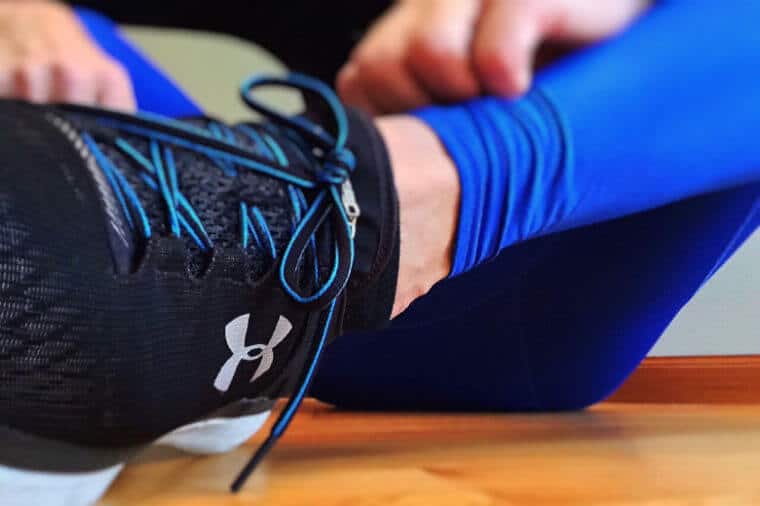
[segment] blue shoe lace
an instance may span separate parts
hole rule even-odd
[[[240,93],[244,102],[310,152],[316,159],[313,178],[302,177],[288,170],[289,162],[279,144],[270,136],[251,127],[241,126],[269,156],[258,154],[237,144],[227,125],[211,123],[205,128],[144,113],[134,116],[76,106],[60,106],[65,110],[89,117],[97,123],[115,131],[143,138],[148,142],[150,157],[146,157],[122,136],[115,137],[114,146],[140,169],[140,177],[151,188],[159,193],[166,208],[170,233],[177,238],[187,233],[202,251],[210,251],[214,245],[197,213],[179,188],[173,148],[181,148],[205,155],[216,162],[220,169],[233,176],[238,169],[255,171],[287,183],[294,216],[297,223],[280,259],[278,268],[281,285],[289,296],[310,310],[326,310],[296,388],[267,437],[230,487],[233,492],[238,491],[259,463],[285,431],[305,397],[323,350],[335,311],[337,298],[345,288],[351,273],[354,257],[353,237],[359,212],[349,178],[355,167],[354,155],[346,147],[348,128],[346,113],[334,93],[321,82],[296,73],[283,77],[254,76],[242,84]],[[82,137],[110,185],[132,230],[147,240],[153,233],[144,207],[121,171],[100,148],[91,132],[83,132]],[[262,86],[280,86],[318,97],[327,106],[336,125],[332,134],[303,116],[287,116],[256,99],[251,92]],[[254,205],[240,202],[240,239],[243,249],[253,245],[262,249],[276,262],[276,251],[273,240],[261,211]],[[315,242],[316,233],[328,220],[332,226],[330,236],[334,242],[331,267],[324,280],[319,273]],[[299,288],[297,269],[307,249],[311,252],[315,265],[315,287],[311,293],[303,293]],[[316,190],[316,195],[310,203],[306,201],[302,190]]]

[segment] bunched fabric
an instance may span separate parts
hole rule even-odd
[[[462,193],[458,239],[452,276],[469,270],[511,245],[540,236],[636,213],[705,193],[714,192],[760,180],[760,143],[756,142],[760,124],[760,67],[752,64],[760,47],[760,33],[753,22],[760,17],[760,3],[739,0],[731,2],[662,2],[651,9],[635,26],[614,40],[572,56],[540,74],[531,93],[515,102],[493,98],[478,99],[458,106],[428,108],[416,113],[436,131],[454,160],[460,174]]]

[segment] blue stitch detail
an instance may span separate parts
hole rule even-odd
[[[251,207],[251,211],[256,221],[259,225],[266,240],[272,259],[276,258],[276,248],[268,226],[264,217],[260,210],[255,206]]]
[[[155,174],[155,169],[150,161],[146,158],[128,142],[121,138],[117,138],[116,145],[125,153],[130,156],[141,166],[151,174]]]
[[[208,127],[210,131],[217,140],[225,142],[230,142],[229,133],[222,129],[226,127],[215,122],[211,122]],[[227,176],[232,177],[236,176],[237,174],[232,163],[219,157],[211,157],[212,160],[224,171]],[[234,136],[232,142],[234,145]]]
[[[169,181],[172,198],[173,203],[175,207],[178,205],[178,198],[179,192],[176,168],[172,150],[167,147],[164,150],[164,159],[169,177]]]
[[[290,164],[286,157],[284,153],[279,145],[272,137],[265,133],[263,134],[263,138],[266,143],[270,148],[275,155],[278,162],[282,165],[286,167]]]
[[[177,195],[179,205],[188,215],[206,242],[207,248],[213,248],[213,242],[210,238],[203,224],[192,206],[184,195],[180,191]]]
[[[247,207],[245,203],[241,202],[240,205],[240,216],[242,239],[242,244],[244,250],[248,247],[249,237],[249,221]]]
[[[133,125],[111,118],[99,118],[98,121],[102,124],[112,126],[131,133],[144,136],[186,148],[206,155],[213,158],[218,157],[231,161],[241,166],[258,171],[262,173],[304,188],[316,188],[316,183],[282,171],[280,169],[268,166],[260,162],[242,157],[234,154],[226,153],[218,149],[206,146],[202,146],[175,136]]]
[[[150,144],[150,149],[154,167],[158,176],[159,187],[163,198],[166,204],[170,222],[170,227],[172,232],[176,237],[180,237],[181,233],[175,205],[168,184],[163,163],[161,159],[161,154],[159,150],[159,144],[153,139]]]
[[[237,127],[240,131],[244,133],[253,140],[256,145],[258,146],[260,151],[270,160],[274,159],[273,153],[267,144],[263,140],[260,134],[253,128],[247,125],[243,124]]]
[[[206,245],[202,241],[198,236],[190,225],[182,215],[178,213],[178,220],[181,225],[188,233],[194,241],[199,247],[202,251],[206,251],[207,249]]]

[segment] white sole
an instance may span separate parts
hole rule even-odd
[[[123,467],[123,463],[97,471],[77,473],[59,473],[23,470],[0,466],[0,503],[4,506],[88,506],[94,504],[104,493]]]
[[[120,462],[108,467],[92,471],[78,472],[64,472],[36,471],[5,466],[0,463],[0,506],[92,506],[107,490],[124,466],[126,462]],[[243,444],[262,427],[271,411],[264,412],[228,418],[210,418],[181,427],[157,440],[155,444],[170,446],[182,451],[197,454],[213,454],[227,452]]]
[[[233,450],[244,443],[263,426],[271,412],[266,412],[233,418],[212,418],[193,423],[179,428],[159,439],[155,444],[169,446],[190,453],[204,455],[223,453]]]

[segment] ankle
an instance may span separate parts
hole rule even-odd
[[[390,157],[400,202],[401,241],[399,278],[393,312],[393,316],[399,314],[415,299],[427,293],[432,286],[449,275],[456,236],[459,206],[460,186],[456,168],[434,133],[424,122],[410,116],[393,116],[378,119],[377,125],[385,141]]]

